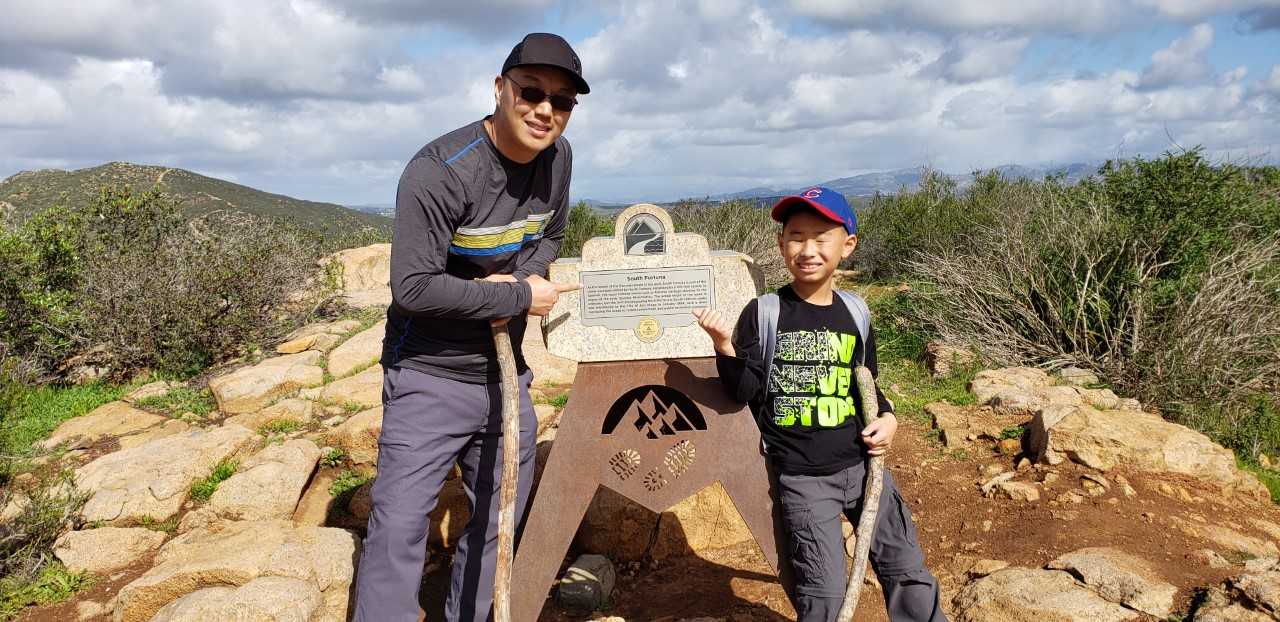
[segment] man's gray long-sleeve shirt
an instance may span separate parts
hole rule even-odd
[[[556,257],[565,229],[572,156],[568,141],[562,137],[527,164],[518,164],[501,155],[488,137],[481,120],[455,130],[427,144],[409,162],[398,184],[392,251],[390,283],[393,301],[388,310],[382,360],[383,367],[402,366],[445,378],[475,383],[498,382],[498,368],[489,320],[512,317],[509,327],[520,371],[527,369],[519,347],[525,328],[525,316],[532,298],[527,283],[497,283],[478,280],[493,274],[513,274],[518,280],[534,274],[545,276],[549,265]]]

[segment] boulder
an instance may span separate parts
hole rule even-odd
[[[1061,556],[1047,564],[1048,568],[1069,571],[1108,600],[1163,619],[1172,614],[1177,588],[1160,577],[1148,563],[1139,558],[1109,547],[1084,548]]]
[[[179,385],[166,381],[156,381],[144,385],[135,389],[120,399],[127,403],[132,403],[149,398],[158,397],[165,395]]]
[[[325,439],[328,444],[343,449],[351,461],[356,464],[376,464],[378,452],[378,439],[381,433],[383,408],[379,406],[358,413],[326,433]]]
[[[341,336],[327,333],[317,333],[286,341],[277,346],[276,352],[280,354],[294,354],[310,350],[325,353],[330,352],[342,342]]]
[[[126,567],[160,547],[166,537],[164,533],[143,528],[124,528],[103,527],[95,529],[68,532],[59,537],[54,544],[54,554],[71,572],[87,572],[95,574],[104,574]]]
[[[140,520],[147,516],[161,522],[176,514],[188,497],[191,484],[211,473],[217,464],[238,454],[259,437],[242,426],[231,425],[217,428],[196,430],[157,440],[100,457],[77,470],[75,476],[76,486],[91,495],[82,510],[83,520],[115,523]]]
[[[579,556],[565,572],[557,587],[557,599],[562,606],[572,611],[590,612],[602,609],[608,602],[616,581],[616,574],[609,558],[601,555],[588,554]]]
[[[1235,600],[1223,589],[1215,588],[1209,590],[1200,606],[1196,610],[1193,622],[1275,622],[1276,618],[1265,612],[1251,608]]]
[[[1078,367],[1071,366],[1060,369],[1056,373],[1057,377],[1065,384],[1082,387],[1099,384],[1100,380],[1096,374],[1087,370]]]
[[[185,421],[177,420],[167,420],[162,424],[148,428],[142,431],[118,438],[120,449],[129,449],[152,441],[177,435],[191,430],[191,425]]]
[[[240,425],[252,430],[258,430],[267,425],[276,421],[286,420],[304,424],[311,422],[317,410],[315,402],[299,398],[289,398],[258,411],[236,415],[227,418],[225,423]]]
[[[714,483],[663,512],[661,522],[658,514],[641,507],[620,494],[603,487],[596,493],[579,528],[576,543],[583,551],[609,555],[612,559],[631,561],[641,559],[647,552],[654,560],[680,556],[754,541],[754,537],[720,484]]]
[[[254,579],[237,588],[221,587],[209,587],[188,594],[161,608],[149,622],[204,622],[212,620],[230,620],[249,622],[312,622],[323,605],[323,596],[315,586],[304,580],[288,577],[267,576]]]
[[[304,388],[322,385],[324,378],[324,371],[319,365],[323,356],[320,352],[308,351],[300,353],[270,358],[259,363],[210,380],[209,387],[217,401],[219,410],[231,415],[257,411],[280,398],[289,396]]]
[[[386,321],[383,320],[343,342],[329,353],[327,367],[330,374],[335,378],[344,378],[358,369],[364,368],[377,362],[381,358],[384,337],[386,332]]]
[[[381,243],[337,252],[322,260],[322,264],[336,264],[340,270],[341,293],[347,304],[357,308],[369,308],[388,305],[391,301],[390,282],[390,260],[391,244]]]
[[[541,329],[541,317],[529,316],[526,330],[521,343],[521,350],[526,363],[533,372],[533,387],[540,388],[551,386],[572,384],[576,375],[577,365],[576,361],[553,355],[547,351]]]
[[[209,501],[209,507],[219,516],[239,520],[290,519],[320,457],[320,449],[311,441],[300,438],[276,445],[271,445],[242,462],[237,473],[219,485]]]
[[[42,448],[51,449],[65,442],[72,449],[88,447],[104,437],[113,436],[117,437],[135,433],[166,422],[168,418],[138,409],[123,401],[114,401],[99,407],[85,415],[70,419],[59,425],[50,436],[39,444]]]
[[[319,400],[326,402],[347,405],[354,405],[364,408],[370,408],[381,405],[383,382],[383,368],[377,364],[355,375],[336,381],[324,386],[319,393]]]
[[[349,592],[359,551],[359,538],[346,530],[322,527],[294,526],[290,521],[246,521],[217,524],[183,534],[166,544],[157,555],[155,566],[120,590],[115,602],[114,617],[115,622],[147,622],[167,605],[191,593],[210,587],[242,587],[261,577],[284,577],[302,581],[320,594],[319,613],[304,619],[340,622],[346,619]],[[289,598],[302,597],[304,604],[310,591],[299,589]]]
[[[1104,599],[1093,591],[1077,583],[1070,574],[1061,571],[1012,567],[997,571],[965,586],[954,599],[954,619],[958,622],[1073,622],[1119,622],[1137,619],[1140,614]]]
[[[358,329],[362,325],[359,320],[350,319],[330,322],[322,322],[310,324],[302,327],[294,331],[285,337],[286,342],[304,338],[309,336],[325,334],[340,336],[347,334]]]

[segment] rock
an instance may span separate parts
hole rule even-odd
[[[221,483],[209,500],[209,507],[220,516],[238,520],[290,519],[320,457],[320,449],[310,440],[296,439],[277,445],[271,445],[244,461],[235,475]]]
[[[209,387],[217,401],[219,411],[229,414],[237,414],[251,412],[262,409],[276,399],[288,396],[303,388],[319,386],[323,383],[324,371],[319,365],[323,355],[313,351],[267,359],[253,366],[240,369],[227,375],[210,380]]]
[[[978,403],[985,404],[1001,401],[1010,402],[1018,402],[1024,400],[1018,395],[1031,393],[1041,388],[1052,386],[1052,378],[1041,369],[1026,367],[1013,367],[994,370],[985,370],[978,372],[969,384],[969,390],[974,393]]]
[[[381,433],[383,408],[380,406],[358,413],[326,433],[325,439],[328,444],[343,449],[351,461],[356,464],[376,464],[378,451],[378,439]]]
[[[1280,563],[1280,558],[1272,557],[1250,559],[1245,561],[1244,566],[1246,572],[1257,573],[1265,572],[1271,570],[1276,567],[1278,561]]]
[[[381,405],[383,382],[383,371],[381,365],[375,365],[357,374],[334,382],[323,387],[319,394],[319,400],[338,404],[358,406],[362,408],[371,408]]]
[[[85,600],[76,603],[76,611],[77,619],[81,622],[109,614],[109,608],[105,605],[96,601],[89,600]]]
[[[994,494],[998,497],[1010,499],[1015,501],[1034,502],[1040,500],[1040,493],[1037,487],[1033,484],[1025,482],[1004,481],[996,485]]]
[[[1003,569],[1009,567],[1009,563],[1001,560],[984,559],[976,562],[967,570],[967,574],[972,578],[981,578]]]
[[[159,397],[167,394],[178,385],[167,381],[156,381],[144,385],[135,389],[121,398],[121,401],[131,404],[144,399],[155,397]]]
[[[286,342],[312,336],[325,334],[337,336],[342,336],[359,329],[362,323],[358,320],[351,319],[328,322],[320,322],[307,325],[295,330],[284,338]]]
[[[1272,462],[1270,458],[1267,454],[1260,452],[1258,456],[1258,461],[1260,466],[1265,469],[1272,470]]]
[[[1204,600],[1195,613],[1194,622],[1274,622],[1275,618],[1265,613],[1250,609],[1232,600],[1222,589],[1214,588],[1209,590]]]
[[[194,430],[102,456],[77,470],[75,480],[77,487],[91,495],[81,512],[85,521],[119,522],[137,520],[148,517],[158,521],[166,520],[176,514],[187,499],[191,484],[209,474],[217,464],[238,454],[257,438],[254,433],[240,426],[231,425],[205,430]]]
[[[177,420],[167,420],[161,425],[148,428],[140,432],[119,438],[120,449],[128,449],[160,439],[184,433],[191,429],[191,425],[185,421]]]
[[[305,336],[287,341],[277,346],[276,352],[282,354],[293,354],[310,350],[325,353],[330,352],[342,342],[342,338],[339,334],[320,333]]]
[[[526,363],[534,373],[533,388],[540,388],[572,384],[576,375],[577,363],[572,360],[553,355],[547,351],[541,329],[541,317],[529,316],[526,330],[521,345],[521,351]]]
[[[309,622],[323,604],[323,597],[316,587],[304,580],[286,577],[259,577],[237,588],[219,587],[209,587],[193,592],[166,605],[149,622],[202,622],[219,619],[226,619],[232,614],[237,621],[270,622]]]
[[[981,490],[985,496],[990,496],[995,488],[1000,484],[1008,481],[1016,477],[1016,472],[1002,472],[981,485]]]
[[[1212,568],[1219,569],[1231,566],[1231,562],[1216,552],[1211,549],[1203,549],[1196,552],[1196,556],[1202,561]]]
[[[1280,540],[1280,526],[1273,522],[1254,517],[1249,517],[1248,522],[1257,529],[1267,534],[1267,536],[1274,540]]]
[[[339,269],[341,294],[348,305],[358,308],[384,307],[391,303],[390,278],[390,263],[391,243],[382,243],[337,252],[321,260],[321,265],[336,265]]]
[[[932,341],[926,344],[925,357],[925,365],[935,379],[949,377],[954,370],[973,364],[976,360],[975,355],[969,350],[939,341]]]
[[[1115,477],[1116,481],[1116,485],[1120,488],[1121,494],[1127,498],[1133,498],[1137,496],[1136,490],[1131,486],[1126,478],[1120,474]]]
[[[1239,593],[1243,594],[1256,608],[1271,612],[1275,614],[1280,614],[1280,572],[1268,571],[1267,572],[1249,573],[1229,580]]]
[[[943,402],[935,402],[925,405],[925,413],[932,418],[934,427],[939,430],[941,440],[948,449],[965,448],[970,438],[975,439],[982,437],[998,440],[1004,426],[989,409],[962,408]]]
[[[1157,575],[1152,567],[1143,560],[1113,548],[1097,547],[1077,550],[1059,557],[1048,564],[1046,568],[1070,571],[1106,599],[1163,619],[1172,614],[1177,588]]]
[[[340,622],[346,619],[348,596],[359,551],[359,538],[346,530],[294,525],[287,521],[246,521],[220,524],[186,533],[167,543],[156,556],[156,566],[120,590],[114,609],[115,622],[146,622],[166,605],[188,594],[210,587],[244,586],[261,577],[282,577],[300,580],[320,593],[321,605],[317,614],[301,619]],[[290,598],[309,592],[299,589]]]
[[[124,528],[102,527],[95,529],[68,532],[59,537],[54,544],[54,554],[69,571],[102,574],[126,567],[159,547],[165,539],[164,533],[142,528]]]
[[[1002,455],[1011,456],[1018,454],[1021,450],[1021,443],[1020,439],[1014,438],[1000,440],[997,445],[997,449]]]
[[[615,583],[616,575],[612,564],[608,558],[601,555],[580,555],[575,562],[567,569],[557,588],[557,599],[562,606],[571,611],[592,611],[602,608],[607,604]]]
[[[641,507],[617,493],[602,486],[590,505],[579,529],[575,542],[581,551],[608,555],[615,560],[628,561],[640,559],[647,551],[655,560],[726,547],[755,540],[721,485],[716,482],[664,511],[660,522],[657,514]]]
[[[271,423],[284,420],[305,424],[310,422],[314,418],[317,408],[315,403],[309,400],[298,398],[289,398],[258,411],[236,415],[227,418],[225,423],[240,425],[252,430],[258,430]]]
[[[1098,384],[1100,380],[1096,374],[1078,367],[1070,366],[1058,370],[1056,374],[1061,382],[1069,385],[1081,387]]]
[[[1140,614],[1105,600],[1092,591],[1080,585],[1067,572],[1014,567],[1000,570],[966,585],[953,600],[956,622],[1073,622],[1118,622],[1136,619]]]
[[[1241,553],[1255,557],[1275,557],[1280,556],[1280,551],[1274,543],[1242,534],[1229,528],[1217,525],[1202,525],[1197,528],[1184,520],[1174,519],[1179,521],[1186,531],[1197,533],[1201,536],[1222,547]]]
[[[113,436],[117,437],[135,433],[166,422],[168,418],[138,409],[123,401],[115,401],[101,406],[82,416],[70,419],[58,426],[50,436],[38,445],[45,449],[51,449],[65,442],[70,450],[88,447],[104,437]]]
[[[347,340],[329,353],[328,360],[328,371],[335,378],[344,378],[359,369],[376,363],[381,358],[383,342],[386,332],[386,321],[383,320]]]

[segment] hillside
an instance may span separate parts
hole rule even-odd
[[[100,166],[70,171],[56,170],[24,171],[0,182],[0,206],[10,205],[15,219],[21,220],[55,205],[84,203],[95,197],[101,187],[111,184],[127,184],[139,191],[157,186],[183,203],[185,213],[193,217],[220,210],[233,209],[260,216],[292,221],[307,229],[326,234],[349,233],[368,227],[389,231],[391,219],[349,209],[336,204],[308,201],[262,191],[253,188],[175,168],[112,162]]]
[[[855,197],[897,193],[905,187],[909,192],[918,190],[927,167],[915,167],[882,172],[870,173],[818,182],[814,184],[834,189],[847,196]],[[1060,167],[1042,168],[1017,165],[1005,165],[992,169],[1009,179],[1024,179],[1039,180],[1052,175],[1063,175],[1068,183],[1074,183],[1096,172],[1097,165],[1077,163]],[[755,198],[772,198],[798,193],[808,186],[793,188],[777,188],[757,187],[736,192],[712,196],[712,200],[750,199]],[[972,173],[956,174],[944,174],[963,189],[973,182]]]

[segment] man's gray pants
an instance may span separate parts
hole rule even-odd
[[[842,511],[855,527],[861,514],[867,463],[861,463],[830,475],[814,476],[779,474],[779,495],[788,534],[790,561],[795,579],[795,602],[799,622],[830,622],[835,620],[842,604],[847,583],[845,546],[840,518]],[[870,552],[870,562],[882,586],[889,619],[893,622],[947,622],[940,606],[940,593],[936,578],[924,567],[924,558],[910,513],[886,468],[882,495]]]
[[[499,384],[472,384],[436,377],[411,369],[395,367],[384,370],[382,431],[379,440],[378,475],[371,491],[372,507],[358,569],[355,620],[359,622],[417,622],[419,614],[418,594],[424,568],[429,518],[448,474],[456,462],[461,467],[463,485],[473,512],[457,543],[445,616],[451,622],[491,620],[498,531],[498,511],[502,461],[501,389]],[[528,390],[533,374],[527,370],[520,378],[521,458],[516,516],[523,517],[534,473],[536,420]]]

